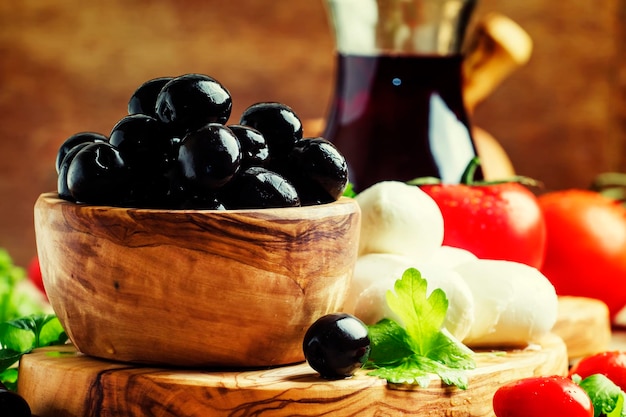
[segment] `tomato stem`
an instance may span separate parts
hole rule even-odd
[[[542,183],[532,178],[524,176],[517,175],[496,180],[475,180],[476,173],[481,164],[479,157],[473,157],[468,164],[461,176],[460,180],[460,184],[471,186],[484,186],[495,185],[515,182],[530,187],[542,187]],[[434,185],[441,184],[441,179],[434,177],[420,177],[405,182],[410,185],[420,186],[427,185]]]
[[[475,177],[477,169],[480,167],[480,158],[476,156],[472,158],[461,176],[460,183],[467,185],[471,185],[475,183]]]
[[[474,157],[469,163],[463,174],[462,174],[460,183],[465,185],[484,186],[501,184],[506,183],[518,183],[530,187],[540,187],[543,185],[541,182],[529,177],[517,175],[496,180],[476,180],[475,175],[477,170],[480,165],[480,157]]]
[[[590,187],[591,191],[595,191],[604,196],[626,206],[626,173],[614,172],[605,172],[607,173],[602,173],[596,176]]]

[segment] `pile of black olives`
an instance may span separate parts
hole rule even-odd
[[[141,85],[129,99],[128,115],[119,120],[108,135],[91,132],[81,132],[67,138],[58,151],[56,162],[59,197],[73,202],[128,207],[182,209],[228,209],[284,207],[330,203],[343,194],[348,182],[347,165],[345,159],[333,144],[323,138],[303,138],[302,123],[293,110],[284,104],[273,102],[257,103],[247,108],[236,124],[226,124],[231,117],[232,99],[228,90],[214,78],[200,74],[187,74],[182,76],[151,79]]]

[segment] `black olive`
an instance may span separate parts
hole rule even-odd
[[[149,80],[142,84],[133,94],[129,100],[128,105],[128,114],[143,114],[156,117],[156,113],[155,109],[157,96],[164,85],[174,77],[161,77]]]
[[[266,141],[262,133],[252,127],[240,125],[230,125],[228,126],[239,140],[242,150],[242,159],[241,163],[243,168],[247,168],[253,166],[257,166],[266,167],[269,160],[269,149]]]
[[[87,143],[103,142],[107,142],[108,138],[100,133],[92,132],[79,132],[67,138],[62,144],[59,149],[57,153],[56,160],[56,168],[57,174],[60,170],[61,164],[67,153],[73,148],[77,145]]]
[[[70,201],[74,201],[74,198],[72,196],[67,183],[67,175],[70,164],[78,152],[93,142],[86,142],[84,143],[80,143],[76,145],[72,148],[65,154],[61,163],[59,169],[57,180],[57,189],[59,197],[66,200]]]
[[[238,174],[237,178],[223,190],[224,199],[227,209],[234,209],[271,208],[286,207],[293,207],[300,206],[300,199],[294,186],[286,179],[280,175],[274,172],[261,167],[251,167]]]
[[[14,417],[31,417],[32,413],[30,407],[25,399],[17,393],[4,388],[0,388],[0,415]]]
[[[80,150],[74,157],[69,165],[67,175],[67,183],[68,189],[73,199],[78,202],[98,204],[123,205],[127,199],[129,190],[128,183],[128,169],[118,150],[108,143],[93,143]]]
[[[226,123],[232,110],[232,99],[228,90],[214,78],[200,74],[187,74],[172,79],[164,85],[157,96],[155,109],[158,119],[167,125],[174,134],[180,136],[200,128],[208,123]]]
[[[348,184],[348,170],[346,160],[333,144],[324,138],[319,137],[298,140],[294,145],[289,155],[287,167],[287,176],[294,184],[298,190],[304,204],[314,204],[327,203],[336,200],[342,196]]]
[[[239,141],[233,132],[225,126],[217,123],[209,123],[203,127],[186,135],[179,145],[177,159],[182,178],[186,181],[189,188],[197,192],[213,191],[227,184],[235,175],[239,171],[242,154]]]
[[[261,132],[267,143],[271,157],[272,166],[269,168],[273,168],[275,164],[281,164],[291,150],[296,141],[302,138],[303,130],[301,121],[293,110],[284,104],[273,102],[261,102],[253,105],[247,108],[242,114],[240,118],[239,124],[251,127]]]
[[[343,313],[333,313],[321,317],[311,325],[304,336],[303,345],[303,350],[306,360],[313,369],[320,373],[321,378],[336,379],[350,377],[365,364],[369,356],[370,350],[370,341],[366,325],[359,319],[349,314]]]

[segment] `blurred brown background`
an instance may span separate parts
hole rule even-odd
[[[114,0],[104,2],[26,0],[0,3],[0,247],[7,248],[17,263],[24,266],[35,253],[32,208],[38,194],[57,188],[54,160],[58,146],[73,132],[91,130],[106,133],[125,112],[127,100],[136,87],[149,78],[193,72],[209,73],[228,87],[234,97],[234,119],[247,105],[264,100],[281,101],[293,107],[303,119],[323,117],[333,88],[333,43],[322,0],[250,0],[128,1]],[[482,0],[476,17],[495,9],[521,24],[536,42],[531,62],[512,75],[478,108],[473,121],[494,134],[508,152],[518,173],[541,179],[548,189],[586,187],[597,173],[613,170],[626,170],[624,158],[624,46],[626,38],[620,31],[624,15],[624,0],[549,2],[541,1]]]

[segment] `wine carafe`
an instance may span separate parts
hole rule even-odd
[[[335,144],[348,160],[350,180],[357,191],[383,180],[396,180],[405,181],[419,177],[437,177],[448,184],[458,182],[463,172],[476,153],[462,93],[462,47],[464,36],[477,0],[326,0],[328,14],[333,27],[336,46],[336,71],[334,91],[326,124],[324,136]]]

